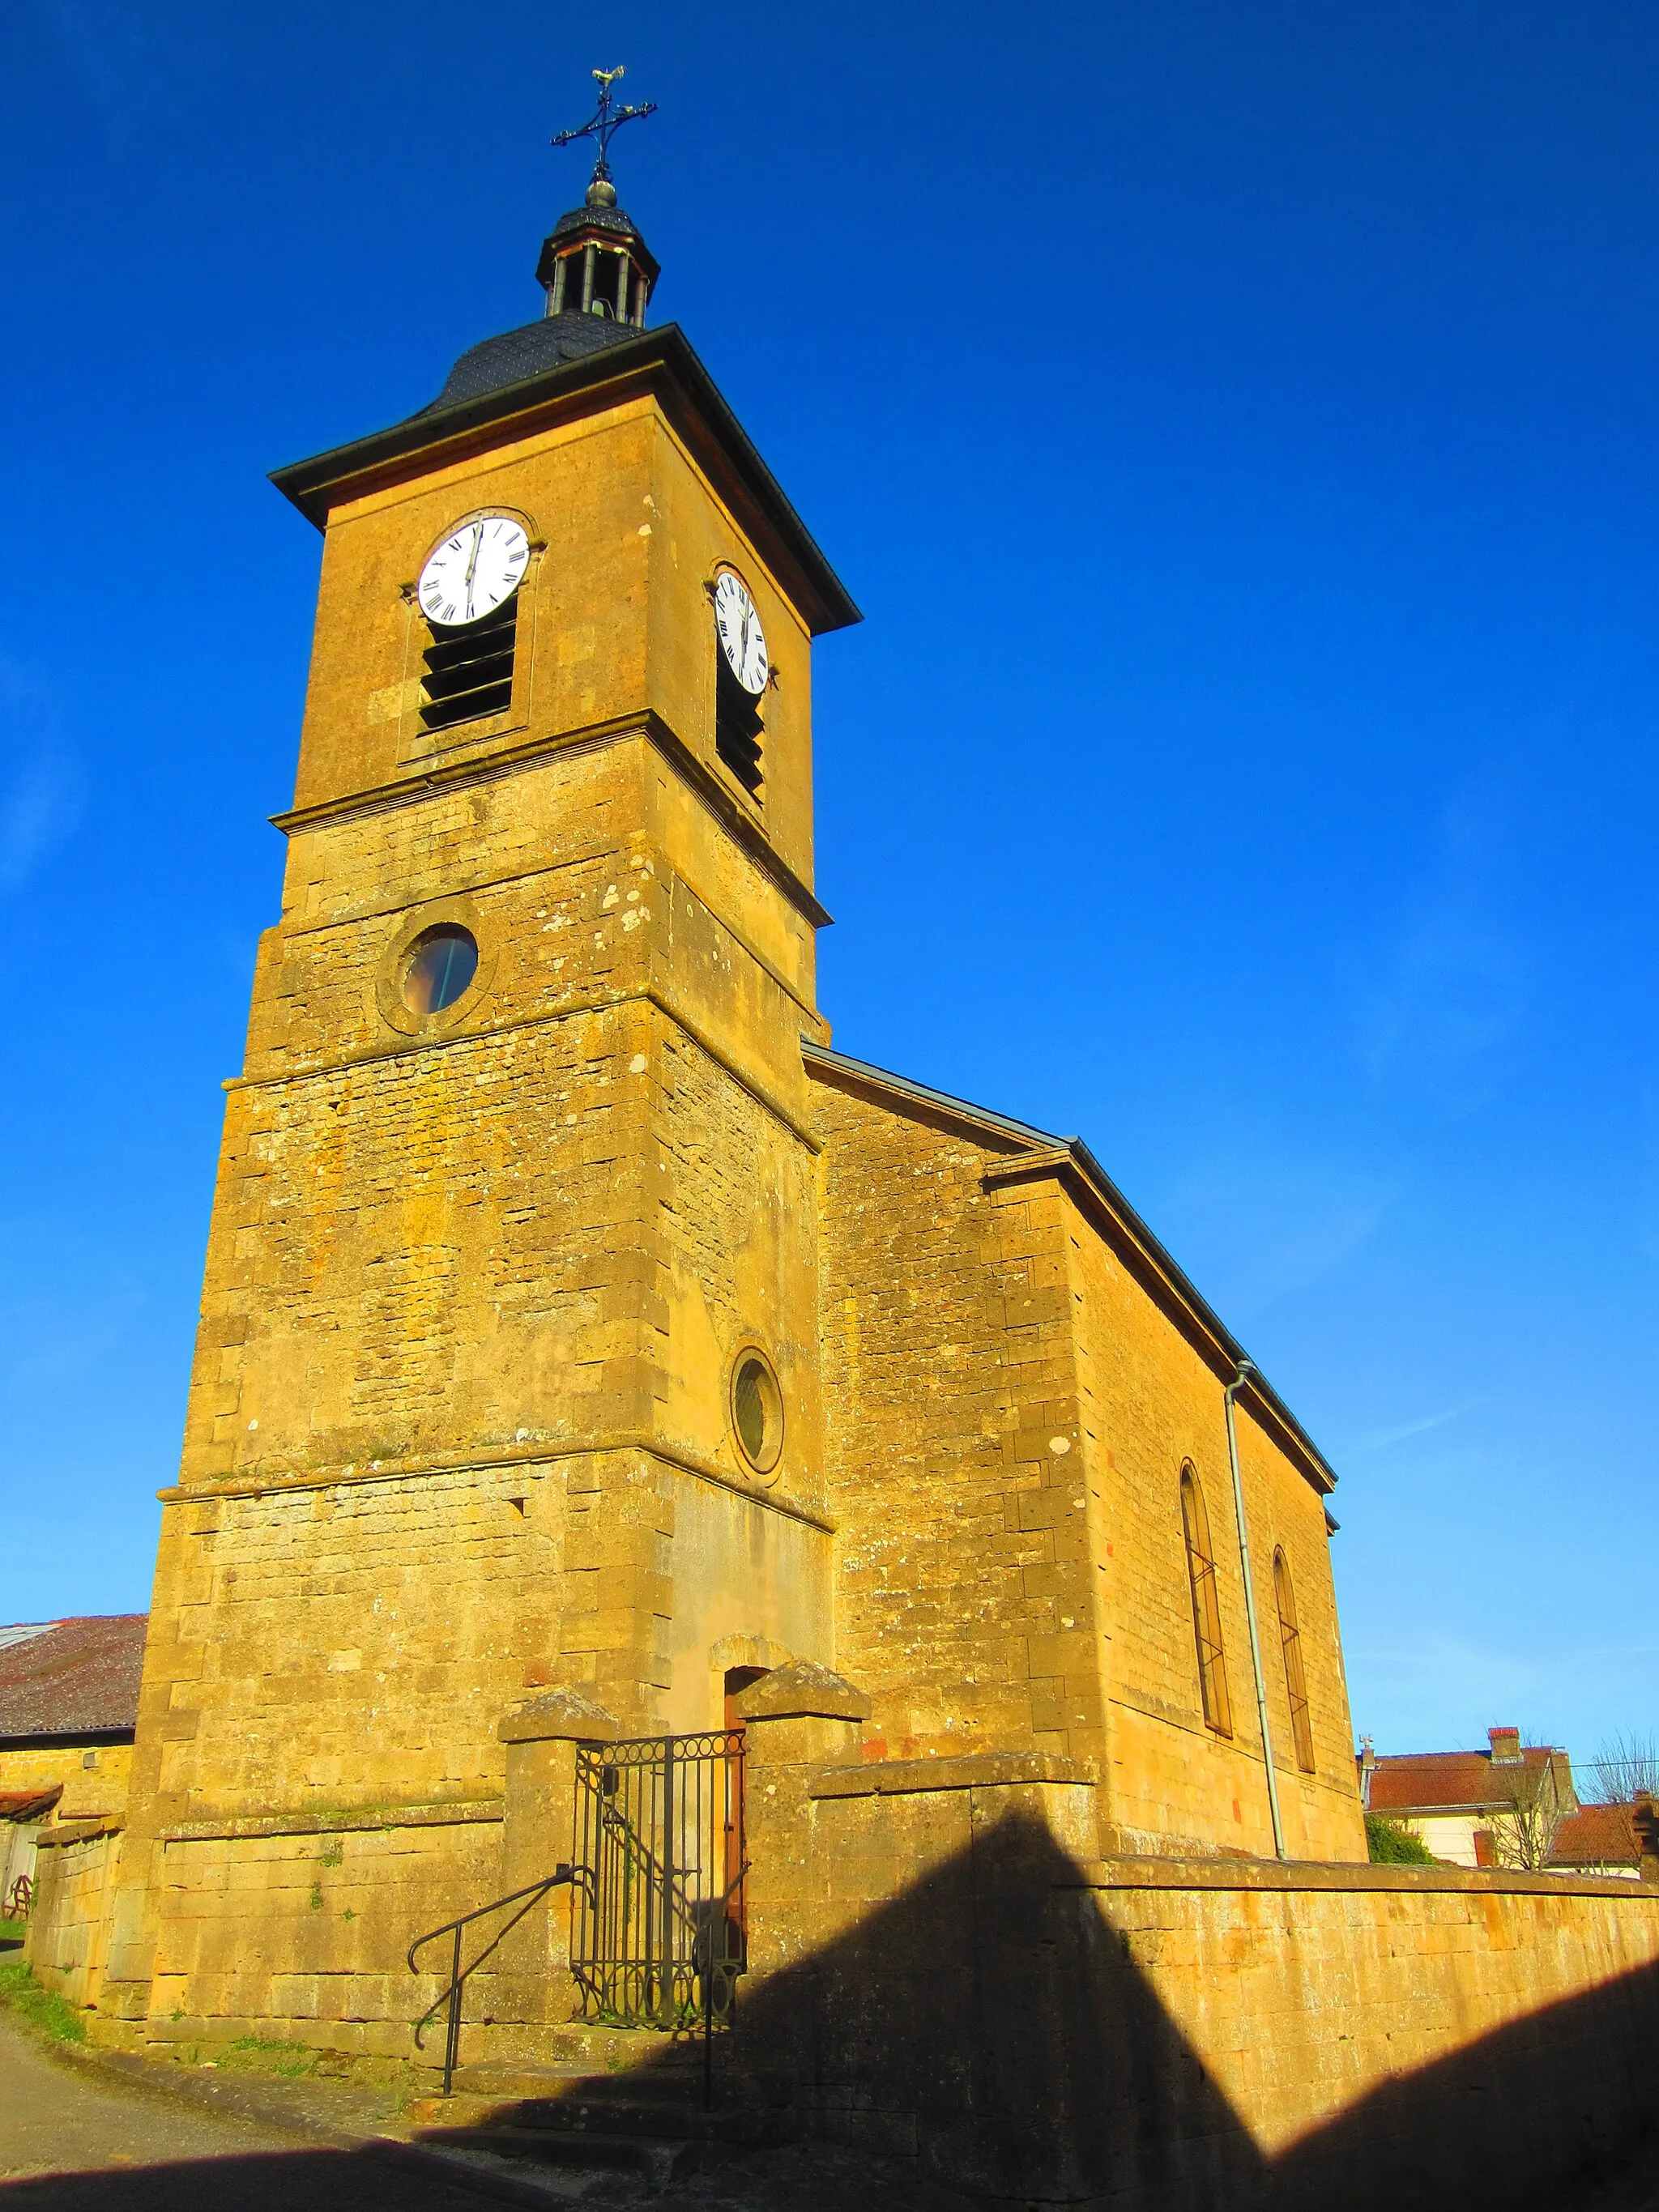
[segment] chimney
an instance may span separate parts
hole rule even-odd
[[[1522,1756],[1518,1727],[1494,1727],[1488,1729],[1491,1758],[1493,1765],[1513,1765],[1522,1763]]]
[[[1360,1796],[1363,1808],[1369,1809],[1370,1802],[1371,1784],[1376,1764],[1376,1758],[1372,1739],[1368,1735],[1362,1738],[1360,1753],[1358,1764]]]

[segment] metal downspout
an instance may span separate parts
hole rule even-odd
[[[1235,1396],[1255,1370],[1253,1362],[1241,1357],[1236,1379],[1224,1389],[1224,1404],[1249,1644],[1267,1776],[1267,1790],[1276,1856],[1281,1862],[1288,1858],[1281,1818],[1255,1602],[1243,1492],[1237,1439],[1234,1406]]]

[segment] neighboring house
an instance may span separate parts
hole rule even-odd
[[[1549,1861],[1550,1870],[1639,1879],[1641,1853],[1633,1820],[1635,1808],[1628,1802],[1585,1805],[1562,1820]]]
[[[47,1830],[89,1834],[121,1820],[125,1812],[148,1616],[77,1617],[56,1622],[0,1627],[0,1899],[10,1900],[20,1876],[33,1880],[37,1844]]]
[[[1358,1761],[1364,1808],[1409,1826],[1438,1860],[1470,1868],[1497,1864],[1494,1827],[1515,1801],[1518,1775],[1526,1774],[1529,1790],[1540,1768],[1548,1769],[1540,1784],[1569,1818],[1579,1812],[1568,1754],[1559,1748],[1521,1746],[1518,1729],[1498,1727],[1488,1729],[1489,1750],[1375,1757],[1367,1743]]]

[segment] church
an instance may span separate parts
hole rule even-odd
[[[361,1983],[392,1972],[409,1936],[490,1895],[505,1792],[504,1717],[540,1693],[574,1693],[625,1741],[725,1730],[732,1699],[790,1662],[831,1672],[869,1700],[860,1755],[872,1763],[1047,1753],[1095,1773],[1102,1848],[1361,1860],[1365,1855],[1328,1551],[1331,1470],[1300,1425],[1085,1148],[838,1051],[814,990],[811,641],[860,613],[678,328],[647,321],[658,267],[602,162],[540,249],[541,317],[467,351],[423,412],[273,478],[322,539],[321,579],[279,918],[261,939],[244,1063],[228,1098],[181,1468],[165,1508],[102,2008],[156,2031],[362,2015]],[[284,1844],[370,1811],[409,1927],[371,1905],[319,1949],[308,1873],[283,1903]],[[523,1865],[569,1856],[571,1811],[553,1806]],[[236,1911],[253,1882],[264,1937],[251,1957]]]
[[[983,1898],[993,1835],[1024,1835],[1054,1887],[1190,1897],[1284,1898],[1305,1864],[1312,1899],[1418,1877],[1367,1860],[1329,1552],[1334,1474],[1314,1441],[1084,1144],[866,1063],[838,1045],[816,998],[811,645],[860,611],[679,329],[647,319],[659,266],[618,198],[605,153],[623,111],[602,82],[594,180],[540,247],[541,315],[463,354],[430,406],[272,479],[321,541],[321,575],[279,915],[261,939],[243,1065],[228,1092],[182,1462],[164,1507],[125,1822],[55,1856],[31,1939],[36,1966],[134,2043],[261,2035],[409,2056],[412,2020],[449,2019],[451,2065],[550,2063],[570,2025],[725,2033],[769,1985],[835,2009],[808,1968],[970,1861]],[[530,1896],[502,1950],[457,1991],[445,1931],[465,1916]],[[816,2058],[815,2096],[858,2067]]]

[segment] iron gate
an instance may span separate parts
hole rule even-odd
[[[743,1731],[723,1731],[577,1747],[575,1856],[580,1871],[573,1900],[572,1969],[582,1993],[584,2016],[613,2025],[675,2030],[730,2025],[738,1978],[744,1965],[743,1790]]]

